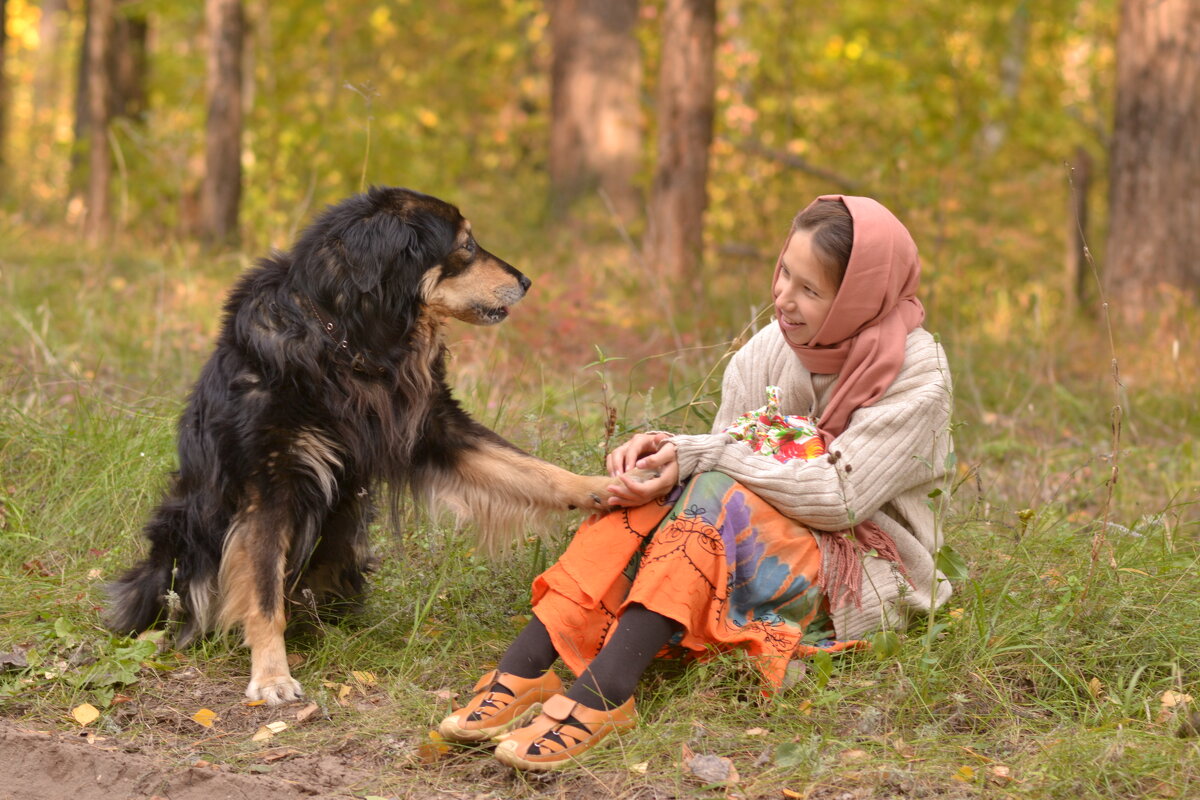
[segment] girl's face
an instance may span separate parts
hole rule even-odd
[[[792,345],[808,345],[827,317],[838,288],[830,284],[826,271],[813,251],[813,231],[798,230],[793,233],[781,259],[779,274],[773,288],[775,311],[785,336]]]

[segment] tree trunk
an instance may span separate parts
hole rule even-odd
[[[706,189],[709,149],[712,140],[714,105],[715,0],[666,0],[662,22],[662,51],[657,104],[657,159],[645,245],[646,260],[668,280],[676,280],[692,273],[698,264],[702,245],[703,217],[707,202]]]
[[[242,87],[242,60],[244,40],[244,18],[241,0],[206,0],[206,28],[208,37],[207,78],[208,107],[205,148],[205,172],[201,189],[201,235],[209,242],[229,243],[236,239],[241,195]]]
[[[114,95],[113,112],[115,116],[137,120],[147,109],[147,82],[148,64],[147,53],[148,21],[144,14],[121,15],[117,20],[115,32],[113,60],[111,66],[114,82]]]
[[[88,170],[84,231],[89,239],[97,239],[107,233],[111,222],[111,204],[110,191],[112,164],[108,135],[112,112],[113,91],[111,73],[106,68],[86,70]],[[86,42],[87,62],[94,65],[106,65],[110,63],[114,26],[114,0],[89,0]]]
[[[8,86],[5,68],[7,35],[6,30],[6,0],[0,0],[0,194],[6,189],[5,182],[5,177],[8,173],[6,160],[8,95]]]
[[[1117,78],[1115,119],[1110,156],[1110,222],[1104,283],[1111,306],[1119,317],[1132,323],[1141,320],[1155,305],[1164,291],[1194,296],[1200,293],[1200,176],[1200,28],[1200,4],[1192,0],[1122,0],[1117,41]]]
[[[628,221],[641,212],[641,197],[635,182],[642,145],[642,128],[639,100],[642,71],[641,53],[635,34],[639,0],[548,0],[553,51],[549,168],[553,206],[564,209],[583,194],[597,188],[604,192],[621,218]]]

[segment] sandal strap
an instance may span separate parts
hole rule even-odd
[[[577,746],[595,735],[606,722],[620,724],[630,719],[632,712],[632,700],[617,708],[608,711],[590,708],[559,693],[543,703],[542,714],[556,722],[529,744],[529,752],[534,755],[551,755]]]
[[[491,685],[500,674],[498,669],[493,669],[478,679],[472,691],[476,693]]]

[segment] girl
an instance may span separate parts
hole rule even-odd
[[[821,196],[797,215],[776,266],[772,291],[777,322],[756,334],[732,359],[723,378],[722,400],[711,435],[640,433],[607,456],[616,512],[584,524],[556,564],[534,580],[533,619],[506,651],[497,668],[480,678],[472,700],[440,723],[441,735],[455,741],[499,740],[494,756],[515,768],[542,770],[566,767],[612,733],[635,725],[633,693],[646,666],[666,646],[697,656],[740,647],[751,655],[769,687],[779,688],[789,659],[815,650],[854,647],[872,630],[901,627],[912,612],[928,612],[945,602],[951,589],[933,563],[942,539],[930,495],[946,475],[950,459],[950,383],[944,352],[922,325],[924,309],[916,297],[920,267],[916,246],[901,221],[869,197]],[[578,678],[568,692],[550,667],[560,658]],[[735,418],[762,403],[765,389],[789,418],[772,406]],[[640,483],[629,474],[636,468],[660,475]]]

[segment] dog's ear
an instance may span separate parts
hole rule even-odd
[[[368,293],[378,287],[386,271],[398,262],[412,261],[418,240],[417,230],[394,214],[386,213],[377,213],[353,223],[341,236],[341,243],[350,279],[361,292]]]

